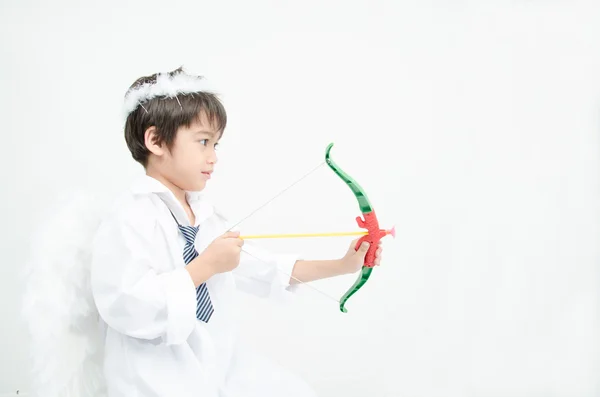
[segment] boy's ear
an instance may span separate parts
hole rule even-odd
[[[145,131],[144,138],[145,145],[148,150],[152,153],[158,156],[163,155],[164,151],[162,144],[158,142],[157,130],[155,126],[151,126]]]

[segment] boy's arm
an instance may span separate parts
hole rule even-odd
[[[277,296],[273,294],[292,290],[294,285],[307,282],[354,273],[362,267],[369,245],[365,243],[357,251],[353,250],[357,240],[354,240],[351,244],[346,254],[341,259],[325,260],[303,260],[291,255],[278,255],[262,250],[248,242],[245,243],[239,267],[232,272],[237,276],[237,284],[240,289],[258,296],[268,297]],[[378,256],[382,250],[378,249]],[[379,257],[375,262],[379,264]]]
[[[154,242],[155,221],[147,218],[134,217],[130,215],[109,219],[101,227],[95,240],[91,273],[91,284],[94,301],[103,320],[112,328],[121,333],[132,337],[150,340],[159,339],[168,344],[176,344],[185,341],[195,326],[196,299],[194,282],[184,267],[168,272],[157,273],[155,263]]]
[[[333,260],[300,260],[296,261],[293,270],[292,276],[290,280],[290,284],[296,284],[300,282],[309,282],[327,278],[334,277],[346,274],[342,265],[342,259],[335,259]]]
[[[359,248],[357,252],[354,248],[358,240],[354,240],[350,245],[350,247],[343,258],[331,260],[300,260],[296,262],[290,283],[293,284],[301,282],[308,282],[354,273],[358,271],[362,266],[369,247],[369,243],[363,243]],[[376,265],[380,262],[379,256],[381,252],[380,247],[377,252]]]

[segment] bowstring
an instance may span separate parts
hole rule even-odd
[[[257,212],[261,209],[265,207],[275,199],[309,176],[324,165],[326,164],[326,161],[323,161],[315,167],[271,198],[265,203],[261,205],[233,225],[234,226],[229,227],[227,231],[230,231],[234,228],[239,225],[244,221],[248,219]],[[341,301],[333,297],[306,282],[301,280],[290,274],[288,274],[275,266],[276,270],[296,281],[300,283],[301,285],[305,285],[320,293],[326,297],[338,303]],[[271,266],[261,259],[251,254],[247,250],[242,249],[242,251],[252,257],[268,266]]]
[[[256,209],[236,223],[227,230],[228,232],[232,229],[240,224],[249,218],[261,209],[266,206],[275,199],[290,189],[298,183],[307,177],[321,167],[327,163],[324,161],[310,171],[278,193]]]

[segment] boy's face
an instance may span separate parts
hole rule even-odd
[[[200,191],[204,189],[215,167],[217,160],[215,149],[220,138],[220,132],[212,127],[206,115],[202,113],[200,120],[196,120],[188,127],[180,126],[170,151],[165,149],[157,162],[157,167],[161,175],[180,189],[188,191]]]

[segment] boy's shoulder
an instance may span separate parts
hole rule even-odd
[[[157,190],[158,182],[144,175],[129,182],[129,184],[113,195],[109,201],[103,222],[107,225],[131,227],[146,230],[152,228],[158,219],[159,209],[157,202],[158,197],[154,194]]]
[[[157,220],[157,209],[150,195],[142,195],[133,193],[128,189],[119,193],[112,199],[103,219],[104,224],[120,225],[143,229],[147,230],[153,226]]]

